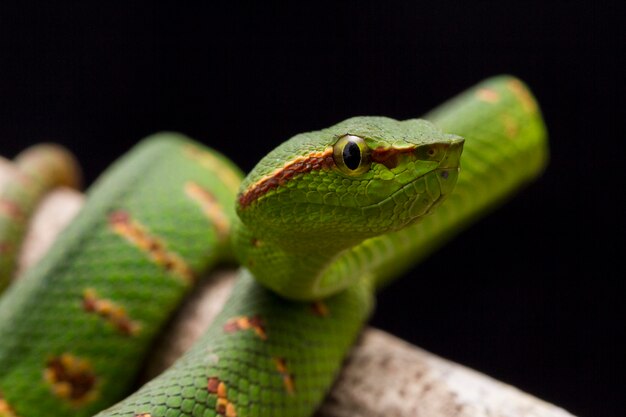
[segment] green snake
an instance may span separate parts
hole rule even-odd
[[[89,191],[85,207],[39,263],[8,288],[0,301],[0,417],[102,416],[147,417],[202,416],[311,416],[332,384],[347,353],[373,309],[375,290],[420,260],[468,224],[542,171],[548,155],[545,129],[535,100],[520,80],[503,75],[485,81],[419,119],[399,121],[383,117],[354,117],[327,129],[296,135],[263,158],[244,180],[237,167],[221,155],[178,134],[164,133],[145,139],[104,174]],[[126,398],[153,340],[194,282],[216,263],[236,259],[243,266],[227,305],[202,338],[174,366]],[[7,211],[1,222],[16,222]]]

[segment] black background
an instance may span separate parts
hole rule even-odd
[[[137,3],[117,7],[75,2],[43,7],[0,7],[0,153],[10,157],[28,145],[45,140],[64,143],[80,157],[88,183],[140,138],[159,130],[179,130],[224,152],[246,170],[277,144],[300,131],[322,128],[354,115],[385,115],[401,119],[415,117],[486,77],[502,73],[516,74],[529,84],[540,102],[551,137],[551,163],[543,178],[381,293],[373,324],[429,350],[492,375],[580,415],[624,415],[626,345],[618,339],[625,334],[624,281],[625,241],[624,200],[624,67],[625,30],[616,3],[590,2],[583,6],[570,2],[520,2],[516,6],[486,1],[454,4],[366,3],[280,7],[264,2],[200,7],[182,4],[156,5]]]

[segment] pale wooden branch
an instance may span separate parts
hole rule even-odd
[[[42,199],[30,222],[27,234],[24,240],[22,249],[19,256],[16,275],[18,278],[28,266],[32,265],[38,261],[52,244],[58,234],[74,217],[78,212],[82,206],[84,199],[82,194],[70,188],[59,188],[49,193]]]
[[[572,417],[566,411],[477,372],[424,351],[380,330],[368,328],[363,333],[358,343],[353,349],[338,380],[316,416],[321,417],[427,416],[436,417]],[[203,282],[180,311],[150,362],[146,375],[151,376],[157,374],[179,357],[207,327],[226,301],[234,280],[234,271],[219,271],[214,278]],[[56,191],[46,198],[37,213],[26,240],[25,253],[21,258],[22,268],[32,265],[45,251],[56,235],[77,211],[83,200],[78,193],[65,190],[60,193]]]

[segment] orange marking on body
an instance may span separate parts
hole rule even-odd
[[[225,398],[218,398],[216,404],[216,410],[218,414],[222,415],[226,415],[226,408],[228,404],[228,400]]]
[[[83,405],[96,399],[97,395],[96,385],[97,379],[93,370],[89,362],[85,360],[66,353],[48,360],[44,372],[44,379],[51,387],[54,394],[76,406]]]
[[[208,392],[213,394],[217,394],[218,390],[218,385],[219,387],[220,382],[219,378],[215,377],[209,377],[208,380],[207,384],[207,388]]]
[[[194,160],[204,167],[216,174],[222,182],[228,186],[228,187],[234,194],[238,191],[241,180],[234,170],[219,158],[211,153],[192,145],[186,145],[184,151],[186,156]]]
[[[327,317],[330,313],[328,308],[326,304],[322,301],[316,301],[311,304],[311,309],[315,315],[322,317]]]
[[[204,213],[209,219],[212,224],[215,228],[220,240],[224,240],[228,237],[230,228],[230,222],[224,211],[223,207],[219,203],[215,197],[207,190],[194,182],[187,182],[185,185],[185,191],[188,196],[200,205]]]
[[[518,79],[513,79],[509,81],[508,80],[507,85],[510,91],[512,91],[521,103],[524,108],[528,113],[532,113],[537,110],[537,106],[535,101],[531,95],[528,90]]]
[[[267,340],[267,337],[262,319],[258,316],[249,317],[245,316],[240,316],[229,319],[223,326],[223,330],[228,333],[232,333],[238,331],[252,329],[255,333],[255,334],[263,340]]]
[[[190,284],[194,279],[194,275],[191,269],[179,255],[167,249],[165,244],[159,238],[148,233],[145,227],[136,221],[132,219],[128,213],[124,211],[115,211],[109,215],[109,223],[114,232],[123,237],[141,250],[147,253],[150,259],[158,265]]]
[[[0,392],[0,417],[18,417],[18,415],[4,398],[2,394]]]
[[[237,415],[235,406],[232,402],[228,400],[227,395],[227,389],[226,384],[217,377],[208,377],[207,389],[210,394],[216,394],[218,398],[217,399],[215,407],[217,414],[228,417],[236,417]]]
[[[230,402],[226,404],[226,412],[225,416],[228,417],[237,417],[237,414],[236,409],[233,403],[231,402]]]
[[[15,221],[24,221],[26,217],[25,214],[17,203],[11,200],[4,198],[6,199],[0,199],[0,214],[1,214]]]
[[[388,169],[392,169],[398,166],[399,162],[399,157],[402,155],[409,155],[415,152],[416,148],[415,146],[411,146],[407,147],[400,148],[388,147],[379,147],[372,150],[370,157],[371,161],[385,165]]]
[[[502,122],[504,126],[505,132],[508,138],[512,139],[517,136],[517,135],[519,131],[519,127],[515,119],[511,116],[507,114],[503,114],[502,117]]]
[[[496,91],[486,88],[481,88],[477,90],[475,94],[478,99],[485,102],[492,103],[499,101],[500,97],[500,96]]]
[[[295,391],[295,386],[293,377],[288,370],[286,360],[283,358],[278,357],[273,359],[275,363],[277,371],[281,374],[283,379],[283,383],[286,390],[288,394],[293,395]]]
[[[134,414],[134,417],[151,417],[153,416],[149,413],[137,413],[139,414]]]
[[[220,382],[218,385],[217,389],[217,393],[218,397],[222,398],[226,398],[227,396],[227,389],[225,384],[223,383],[225,382]]]
[[[128,316],[124,307],[117,305],[110,300],[99,298],[94,289],[86,289],[83,294],[83,309],[88,312],[96,314],[101,317],[106,321],[112,324],[118,331],[127,336],[133,336],[139,333],[141,328],[140,324],[131,320]]]
[[[310,172],[315,170],[328,169],[335,166],[333,155],[333,148],[330,147],[321,152],[312,152],[305,156],[301,156],[297,157],[272,173],[262,178],[255,183],[248,187],[246,191],[239,196],[239,204],[244,208],[271,190],[275,189],[291,179],[298,174]]]

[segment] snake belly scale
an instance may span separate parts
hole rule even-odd
[[[199,275],[220,260],[238,258],[243,267],[228,304],[198,343],[174,366],[123,401],[101,412],[98,416],[153,417],[194,416],[311,416],[331,385],[349,348],[373,309],[375,289],[424,256],[542,170],[547,158],[545,131],[536,104],[522,83],[511,77],[499,77],[484,82],[426,116],[431,122],[412,120],[401,122],[386,118],[353,118],[324,130],[296,136],[265,157],[236,189],[242,174],[222,156],[175,134],[160,134],[143,142],[120,161],[92,188],[85,208],[42,262],[8,290],[0,302],[0,416],[90,416],[126,396],[154,336]]]

